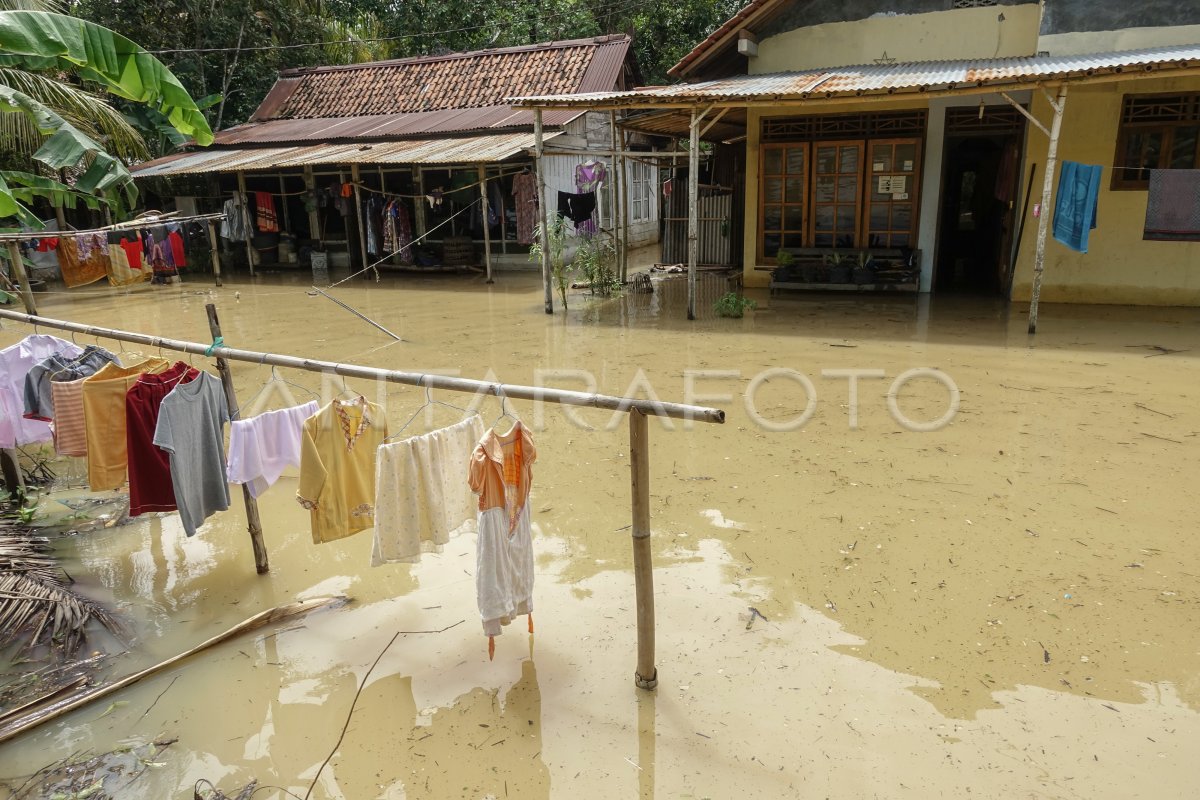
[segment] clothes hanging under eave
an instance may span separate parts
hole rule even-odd
[[[1200,170],[1155,170],[1150,171],[1143,239],[1155,241],[1200,241]]]
[[[1053,235],[1056,240],[1081,253],[1088,253],[1089,232],[1097,227],[1097,207],[1102,167],[1064,160],[1061,167],[1053,220]]]

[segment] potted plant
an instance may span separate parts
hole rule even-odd
[[[849,257],[843,255],[835,251],[825,256],[824,262],[828,270],[828,282],[834,284],[842,284],[850,282],[851,278],[851,267]]]
[[[875,273],[872,268],[873,264],[872,257],[869,251],[864,250],[858,256],[857,264],[853,270],[853,279],[855,284],[859,285],[872,284],[875,280]]]
[[[792,253],[780,247],[775,256],[776,264],[776,268],[772,273],[773,279],[783,282],[789,282],[796,279],[797,275],[794,266],[795,259]]]

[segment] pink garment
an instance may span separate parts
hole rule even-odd
[[[0,448],[11,448],[20,445],[51,441],[53,437],[50,424],[45,421],[24,418],[24,380],[32,368],[50,356],[57,354],[66,359],[72,359],[82,354],[83,349],[71,342],[43,334],[34,334],[11,346],[0,351]]]
[[[232,483],[246,484],[252,497],[258,497],[277,481],[288,466],[299,468],[303,423],[319,411],[318,402],[311,402],[285,409],[269,411],[246,420],[236,420],[231,423],[227,468],[227,478]]]

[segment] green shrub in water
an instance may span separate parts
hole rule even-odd
[[[719,317],[742,318],[747,309],[755,309],[757,305],[755,301],[746,298],[735,292],[728,292],[717,300],[714,305],[714,310]]]

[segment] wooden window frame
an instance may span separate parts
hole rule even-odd
[[[853,243],[849,249],[861,249],[863,238],[864,189],[864,182],[866,155],[869,139],[843,139],[813,142],[809,156],[810,161],[808,170],[809,180],[809,225],[806,237],[806,246],[817,247],[816,242],[816,212],[818,204],[816,197],[816,152],[823,147],[833,147],[837,149],[837,158],[840,167],[841,148],[855,146],[859,148],[858,168],[856,178],[856,193]],[[835,201],[819,203],[824,206],[833,206],[835,225],[833,245],[819,247],[833,250],[842,249],[837,245],[836,206],[848,204],[837,202],[837,188],[835,184]],[[828,174],[838,178],[851,174],[837,172]]]
[[[1174,148],[1174,135],[1177,130],[1184,127],[1200,127],[1200,92],[1174,92],[1170,93],[1128,94],[1123,96],[1109,189],[1116,191],[1147,191],[1149,184],[1149,175],[1136,171],[1137,167],[1123,167],[1126,149],[1131,135],[1141,133],[1159,133],[1163,136],[1157,168],[1169,168],[1169,159]],[[1137,113],[1134,103],[1152,101],[1157,98],[1165,100],[1181,99],[1182,113],[1177,115],[1163,114],[1140,121],[1131,120]],[[1196,150],[1191,168],[1200,168],[1200,136],[1198,136]],[[1135,172],[1136,177],[1129,177],[1128,172]]]
[[[890,236],[904,232],[894,228],[888,228],[889,243],[879,248],[871,247],[869,238],[871,234],[870,213],[872,204],[886,204],[893,207],[897,202],[912,205],[912,210],[908,232],[909,244],[904,246],[915,249],[919,226],[923,144],[922,139],[914,137],[871,140],[867,143],[866,161],[863,166],[867,184],[863,187],[863,206],[861,224],[862,235],[860,239],[864,249],[896,249],[890,242]],[[871,181],[876,176],[873,167],[873,155],[869,150],[876,145],[887,145],[892,147],[893,157],[897,148],[903,145],[914,145],[914,162],[912,171],[899,170],[893,163],[893,169],[880,174],[904,174],[908,179],[909,187],[907,193],[910,199],[902,201],[889,200],[879,201],[872,201]]]
[[[765,190],[768,177],[781,179],[783,183],[781,189],[781,201],[770,205],[778,205],[781,209],[781,226],[786,224],[786,209],[790,206],[800,205],[802,211],[801,228],[797,230],[782,227],[778,229],[781,239],[781,248],[784,235],[791,233],[799,233],[806,244],[810,239],[809,227],[811,223],[810,203],[811,197],[812,142],[773,142],[760,145],[758,208],[759,215],[756,247],[759,263],[775,263],[776,257],[775,253],[766,254],[765,241],[768,232],[765,226],[767,204],[765,194]],[[788,149],[803,149],[805,166],[803,176],[804,183],[803,200],[799,203],[788,203],[787,198],[787,153]],[[781,167],[784,172],[767,174],[766,169],[766,154],[768,150],[781,150]]]

